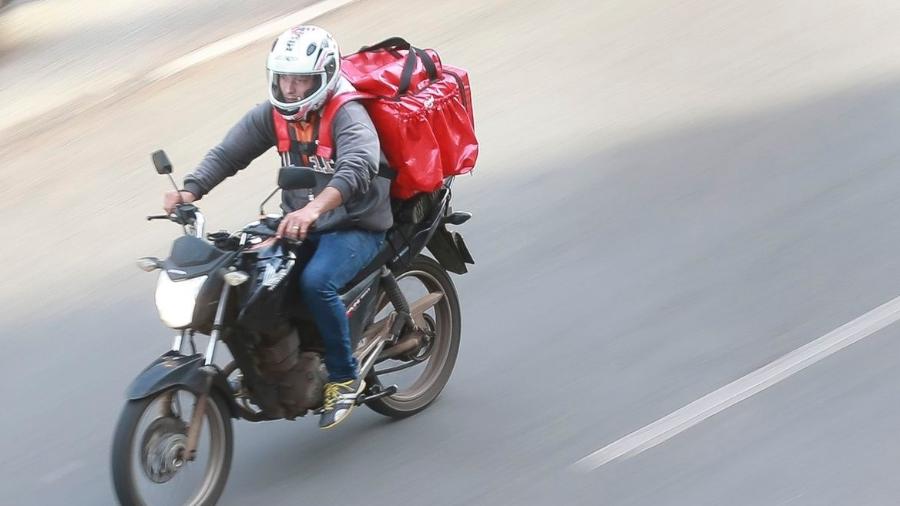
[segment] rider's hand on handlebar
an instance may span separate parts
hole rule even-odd
[[[298,210],[290,213],[282,219],[277,231],[277,237],[295,240],[305,240],[308,232],[313,223],[317,220],[320,214],[316,206],[308,205]]]
[[[164,200],[163,209],[170,214],[174,212],[176,205],[181,204],[191,203],[195,201],[196,197],[193,193],[186,191],[179,191],[172,190],[164,193]]]

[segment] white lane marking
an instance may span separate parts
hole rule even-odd
[[[53,471],[41,477],[40,481],[45,484],[51,484],[56,482],[68,475],[69,475],[85,467],[86,463],[80,460],[73,461],[64,466]]]
[[[897,297],[846,324],[729,384],[626,436],[583,458],[572,465],[573,470],[585,472],[591,471],[616,459],[630,457],[666,441],[700,422],[773,385],[825,358],[900,320],[900,297]]]
[[[296,12],[270,21],[220,40],[198,49],[160,67],[148,73],[148,80],[153,81],[164,79],[189,68],[243,48],[264,39],[276,36],[291,26],[304,23],[358,0],[326,0],[311,5]]]

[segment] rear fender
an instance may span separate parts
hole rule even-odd
[[[435,258],[447,271],[459,274],[463,274],[467,272],[466,264],[474,264],[474,261],[461,235],[457,232],[450,232],[443,223],[431,237],[427,245],[428,250],[433,254]]]

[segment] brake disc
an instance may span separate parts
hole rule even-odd
[[[184,464],[183,456],[187,443],[187,426],[182,419],[174,417],[160,417],[155,420],[145,429],[141,446],[141,461],[144,472],[148,479],[159,484],[168,482]]]

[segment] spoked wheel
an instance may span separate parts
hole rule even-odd
[[[214,391],[207,398],[195,460],[189,461],[185,453],[188,442],[189,425],[197,402],[197,396],[185,390],[176,389],[167,391],[148,398],[129,401],[125,406],[118,422],[112,447],[112,469],[114,486],[119,502],[124,505],[135,506],[173,505],[208,506],[215,504],[223,491],[231,465],[233,433],[227,406]]]
[[[370,408],[383,415],[395,418],[407,417],[422,411],[434,401],[447,383],[454,367],[459,348],[461,319],[459,300],[453,283],[446,271],[434,259],[421,255],[412,261],[407,271],[397,277],[399,285],[411,307],[421,304],[428,306],[423,315],[424,325],[418,330],[419,346],[408,353],[377,363],[366,381],[376,387],[396,384],[399,390],[392,395],[375,399],[366,403]],[[380,319],[394,309],[388,302],[376,319]]]

